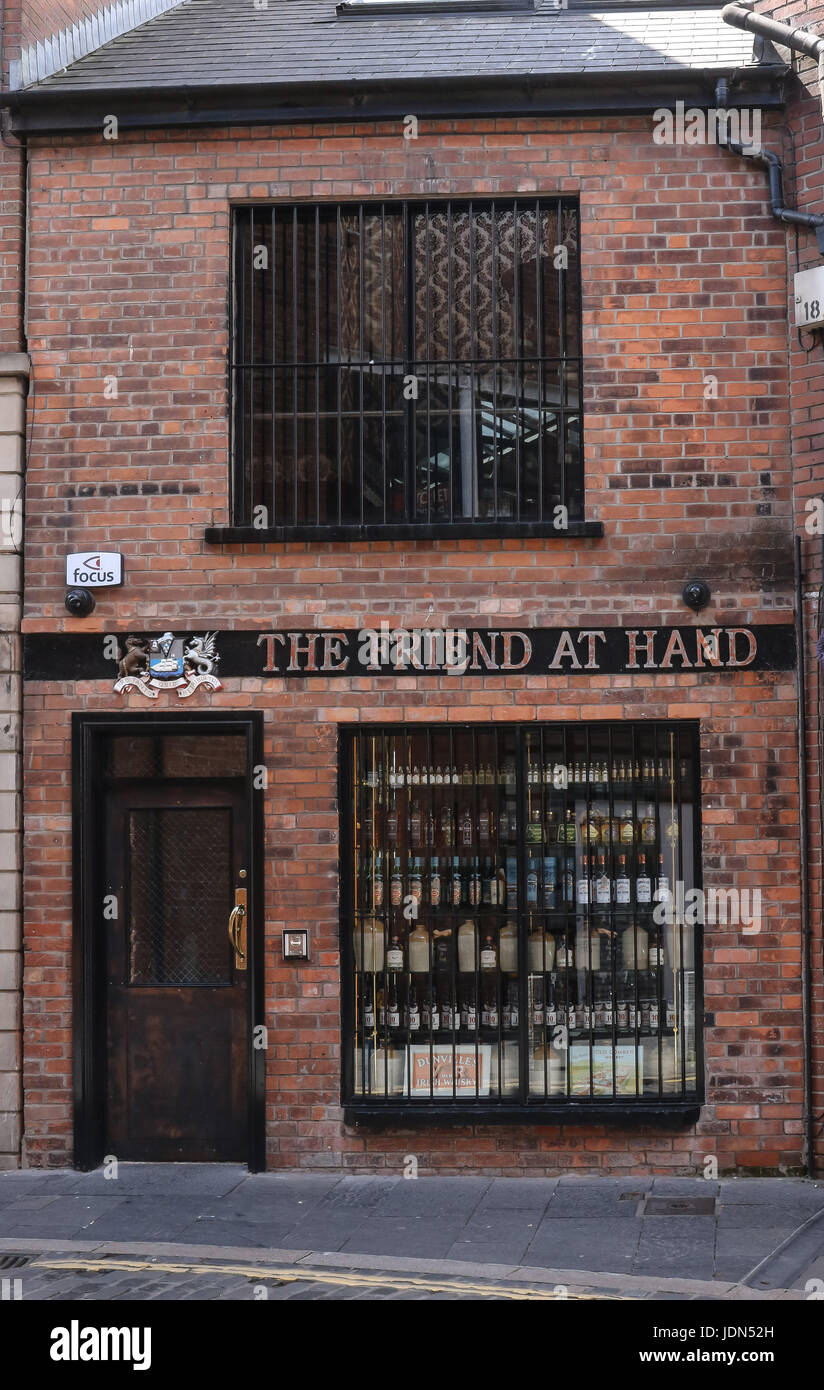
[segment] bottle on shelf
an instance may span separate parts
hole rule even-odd
[[[494,827],[494,818],[490,807],[485,797],[481,801],[478,812],[478,838],[481,844],[489,844],[492,838]]]
[[[482,878],[478,859],[473,859],[468,869],[468,899],[470,906],[477,907],[481,904],[482,898]]]
[[[647,845],[655,845],[657,838],[657,822],[654,804],[649,803],[640,824],[640,842]]]
[[[408,967],[411,973],[427,973],[430,967],[429,942],[429,932],[419,921],[409,935],[408,942]]]
[[[502,1025],[504,1030],[510,1030],[517,1029],[519,1025],[519,1009],[518,988],[516,980],[509,979],[506,983],[502,1013]]]
[[[501,928],[499,938],[500,970],[504,973],[517,973],[518,967],[518,935],[517,924],[514,919],[507,919]]]
[[[537,908],[538,902],[538,874],[539,860],[531,857],[528,861],[526,880],[526,902],[528,907],[533,908]]]
[[[386,967],[389,972],[394,973],[401,972],[404,968],[404,954],[400,936],[395,932],[391,935],[389,946],[386,952]]]
[[[431,805],[427,809],[425,820],[425,843],[426,847],[430,848],[434,847],[435,841],[435,820],[434,811]]]
[[[608,870],[606,851],[600,850],[596,857],[595,880],[595,901],[597,906],[609,906],[611,902],[611,887]]]
[[[370,918],[354,923],[353,940],[356,970],[374,974],[384,969],[384,938],[382,925]]]
[[[553,856],[546,856],[543,861],[542,905],[545,910],[554,910],[558,904],[558,859]]]
[[[600,836],[600,817],[591,806],[584,814],[581,821],[581,837],[582,841],[585,846],[593,846],[598,843]]]
[[[420,1008],[417,988],[413,979],[409,985],[406,1006],[404,1012],[404,1023],[410,1032],[416,1032],[420,1030],[421,1022]]]
[[[533,1028],[543,1028],[544,1021],[545,979],[540,973],[530,977],[530,1002],[531,1017]]]
[[[499,1025],[499,1015],[497,989],[497,979],[489,978],[484,981],[482,990],[481,1013],[481,1027],[489,1029],[497,1029]]]
[[[459,859],[456,855],[452,861],[450,884],[449,898],[451,906],[455,907],[459,907],[463,899],[463,885]]]
[[[528,940],[528,968],[531,973],[542,973],[552,971],[555,965],[556,951],[555,937],[548,929],[543,932],[539,930],[530,933]]]
[[[468,1032],[477,1032],[477,1006],[474,976],[468,978],[463,987],[461,1002],[461,1027]]]
[[[365,1031],[372,1031],[375,1027],[374,976],[365,974],[362,978],[363,984],[363,996],[362,1025]]]
[[[649,959],[649,935],[645,928],[636,918],[624,930],[622,937],[621,946],[622,965],[626,971],[647,970]]]
[[[509,854],[506,859],[505,882],[505,904],[508,909],[517,909],[518,903],[518,886],[517,857]]]
[[[527,824],[525,837],[528,844],[535,845],[541,845],[543,836],[543,829],[540,805],[537,804],[532,807]]]
[[[461,773],[461,785],[471,786],[474,780],[472,770],[468,762],[464,762]]]
[[[574,808],[568,807],[566,811],[565,820],[563,827],[563,840],[568,845],[573,845],[577,843],[578,835]]]
[[[390,802],[387,811],[385,823],[387,843],[393,846],[397,846],[399,839],[399,816],[397,804],[394,793],[392,793]]]
[[[420,847],[423,842],[423,817],[421,803],[419,799],[415,799],[411,802],[409,814],[409,836],[410,844],[416,847]]]
[[[396,1029],[400,1027],[401,1019],[397,976],[394,972],[390,978],[386,1008],[386,1026],[390,1029]]]
[[[577,882],[577,901],[579,905],[584,906],[590,904],[592,875],[592,868],[589,855],[585,853],[582,859],[581,870]]]
[[[669,879],[664,870],[664,859],[663,854],[659,854],[658,865],[658,873],[655,884],[655,900],[662,903],[670,892]]]
[[[631,883],[627,872],[626,855],[620,853],[618,861],[618,869],[614,884],[614,896],[616,905],[625,906],[630,903],[631,893]]]
[[[422,1018],[423,1028],[428,1031],[435,1032],[439,1031],[441,1027],[441,1017],[437,994],[434,987],[429,987],[424,996]]]
[[[423,866],[421,858],[413,856],[410,860],[408,876],[409,886],[409,894],[415,899],[417,904],[421,905],[423,901]]]
[[[439,834],[440,842],[443,848],[450,850],[454,847],[455,835],[454,815],[451,803],[447,803],[441,809],[439,820]]]
[[[475,972],[478,940],[477,926],[472,920],[466,920],[458,927],[458,968],[461,973]]]
[[[480,969],[485,972],[490,972],[497,971],[498,963],[498,953],[494,938],[493,932],[491,928],[487,928],[485,932],[483,943],[480,953]]]
[[[661,927],[655,924],[650,928],[649,939],[649,967],[652,972],[660,972],[665,967],[665,951],[663,931]]]
[[[642,852],[638,857],[636,884],[636,900],[639,905],[646,905],[651,904],[652,886],[647,867],[646,857]]]
[[[545,980],[544,999],[544,1019],[547,1029],[553,1029],[561,1022],[558,998],[558,992],[554,974],[548,973]]]
[[[461,813],[459,824],[459,844],[464,849],[473,847],[474,838],[471,808],[467,804]]]
[[[436,855],[432,860],[430,872],[429,885],[429,899],[430,905],[434,908],[441,906],[442,896],[442,880],[439,860]]]
[[[566,934],[557,942],[555,960],[559,969],[564,969],[570,972],[574,967],[574,949],[572,943]]]
[[[620,827],[620,841],[621,845],[628,846],[634,845],[636,837],[636,825],[632,815],[631,807],[621,816]]]
[[[372,906],[377,912],[383,907],[385,890],[383,860],[382,852],[378,849],[375,853],[372,874]]]

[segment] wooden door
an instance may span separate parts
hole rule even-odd
[[[104,945],[106,992],[106,1152],[124,1160],[169,1161],[245,1161],[248,1151],[249,1031],[247,963],[230,944],[228,928],[237,888],[249,890],[250,829],[244,780],[234,778],[210,781],[161,780],[111,784],[105,792]]]

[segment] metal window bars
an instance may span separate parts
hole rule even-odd
[[[234,468],[233,523],[277,533],[349,533],[465,527],[491,529],[557,527],[562,506],[572,522],[583,518],[578,212],[575,200],[558,198],[238,207],[234,215],[233,327],[230,372]]]
[[[358,1103],[524,1106],[631,1102],[696,1098],[700,1060],[695,1011],[700,993],[698,932],[677,909],[677,884],[692,888],[698,875],[695,730],[692,725],[652,724],[389,728],[344,735],[345,785],[351,790],[342,891],[345,970],[346,1101]]]

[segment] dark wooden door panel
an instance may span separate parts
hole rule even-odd
[[[119,786],[107,793],[104,887],[117,903],[117,917],[106,924],[107,1151],[126,1160],[242,1161],[248,1152],[248,972],[238,970],[226,931],[240,872],[248,865],[250,847],[244,783],[232,781],[188,783],[162,779]]]

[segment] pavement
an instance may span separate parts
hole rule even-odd
[[[528,1178],[360,1176],[284,1173],[251,1174],[237,1165],[118,1164],[115,1174],[33,1170],[0,1173],[0,1297],[38,1300],[409,1298],[480,1299],[801,1300],[824,1297],[824,1181],[770,1178]]]

